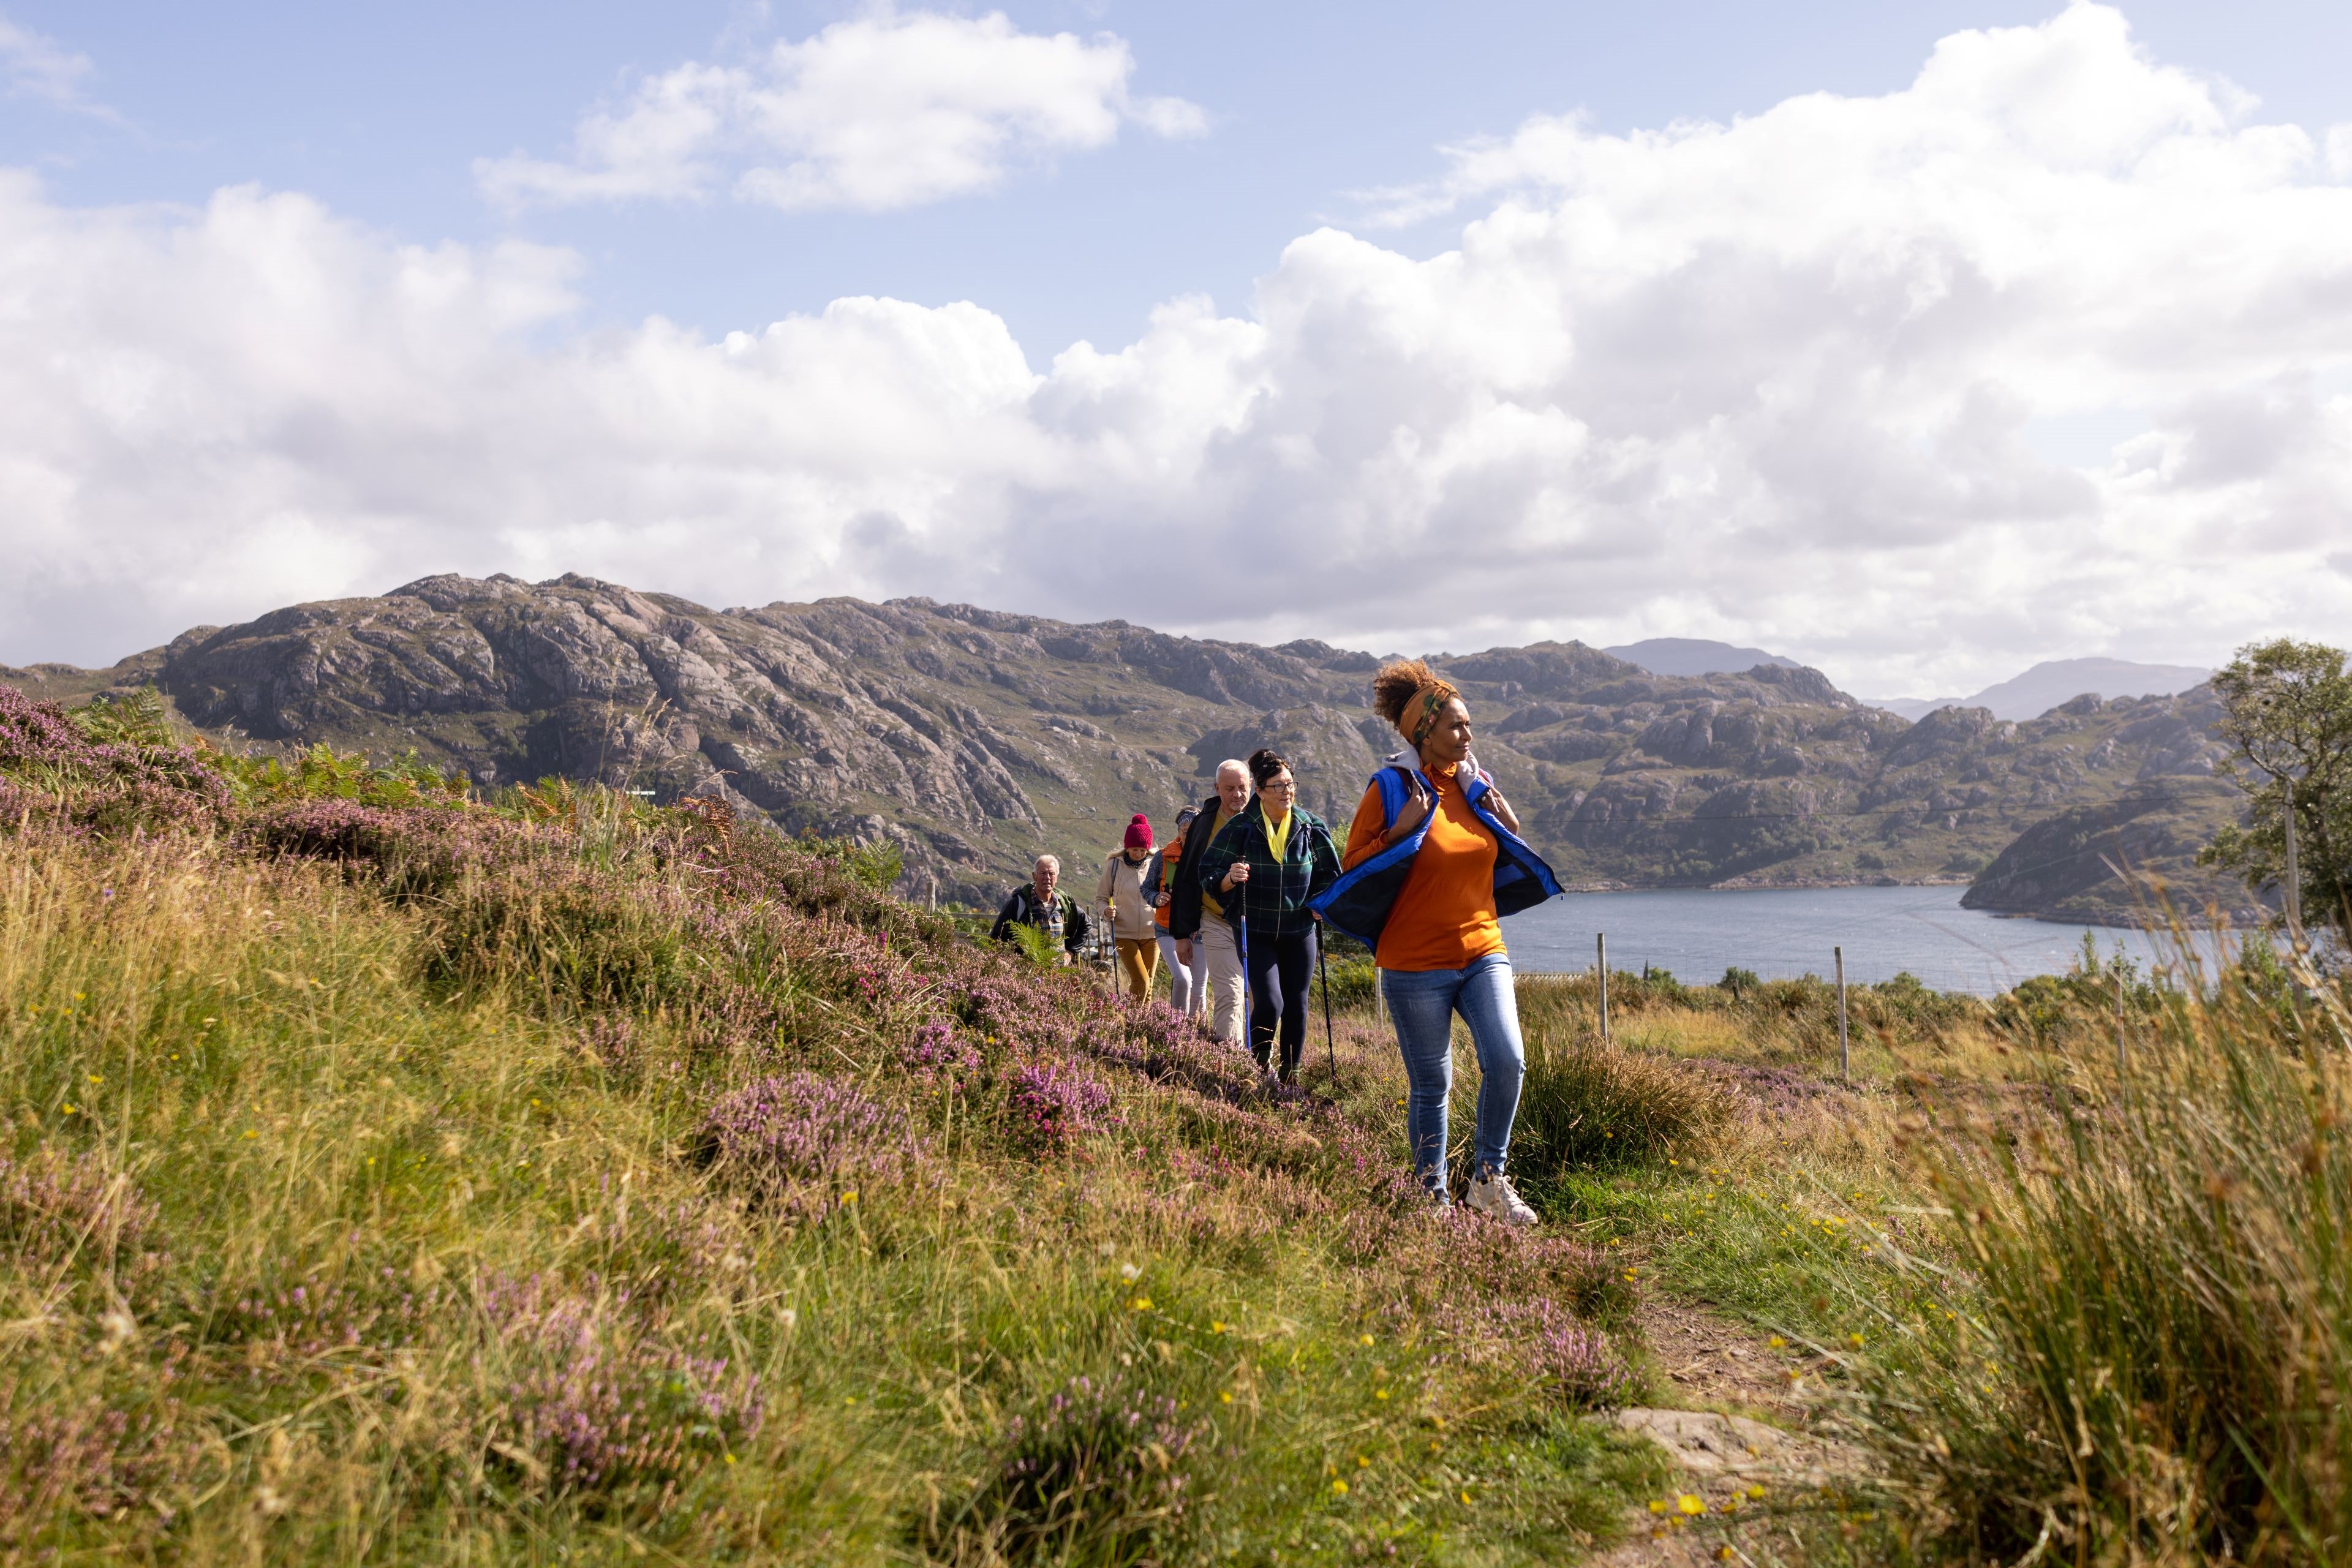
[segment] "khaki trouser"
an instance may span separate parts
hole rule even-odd
[[[1139,939],[1118,937],[1115,941],[1120,978],[1130,1000],[1139,1004],[1150,1000],[1153,981],[1156,975],[1159,953],[1156,937]]]
[[[1214,1037],[1236,1045],[1242,1044],[1244,1016],[1244,974],[1238,944],[1230,924],[1203,911],[1201,926],[1194,938],[1196,984],[1207,988],[1208,1015]]]

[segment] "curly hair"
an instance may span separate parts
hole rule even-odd
[[[1380,668],[1372,682],[1373,709],[1412,743],[1418,745],[1432,721],[1447,702],[1462,699],[1460,689],[1429,667],[1423,659],[1394,660]]]
[[[1246,763],[1255,786],[1262,788],[1276,775],[1289,768],[1287,762],[1270,748],[1262,748],[1252,753]]]

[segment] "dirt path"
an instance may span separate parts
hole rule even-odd
[[[1817,1368],[1802,1352],[1780,1346],[1705,1306],[1653,1300],[1642,1310],[1639,1323],[1664,1387],[1674,1394],[1674,1406],[1621,1410],[1618,1424],[1659,1444],[1677,1463],[1674,1489],[1631,1517],[1628,1540],[1591,1561],[1599,1568],[1676,1568],[1724,1561],[1763,1566],[1805,1562],[1805,1537],[1823,1528],[1818,1514],[1801,1521],[1788,1514],[1787,1502],[1861,1473],[1862,1455],[1822,1434]]]

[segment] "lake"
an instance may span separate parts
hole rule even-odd
[[[1832,974],[1832,948],[1843,946],[1849,982],[1875,984],[1906,970],[1933,989],[1992,994],[2034,974],[2063,972],[2073,966],[2086,927],[1995,916],[1960,908],[1961,887],[1860,887],[1811,889],[1670,889],[1568,895],[1507,920],[1503,929],[1517,969],[1524,973],[1590,970],[1597,932],[1606,932],[1612,970],[1662,967],[1686,983],[1712,983],[1735,964],[1768,979]],[[2090,927],[2104,956],[2118,944],[2147,972],[2157,946],[2144,931]]]

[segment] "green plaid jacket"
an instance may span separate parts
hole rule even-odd
[[[1339,856],[1328,825],[1311,813],[1294,805],[1283,861],[1276,863],[1268,842],[1261,803],[1255,801],[1227,825],[1203,852],[1199,869],[1201,886],[1219,900],[1230,920],[1238,914],[1252,936],[1274,936],[1310,929],[1315,921],[1307,908],[1308,900],[1337,879],[1340,872]],[[1233,865],[1246,859],[1251,866],[1250,880],[1236,889],[1223,891],[1217,886]]]

